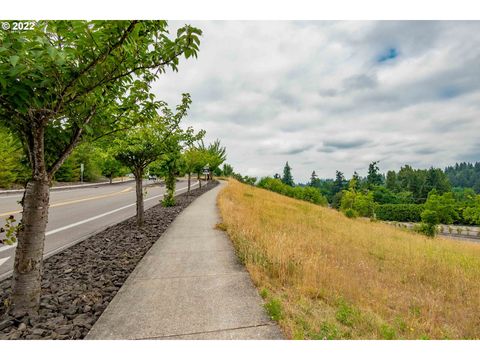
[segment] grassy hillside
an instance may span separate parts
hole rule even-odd
[[[278,320],[288,337],[298,339],[407,339],[480,338],[480,244],[443,239],[431,239],[383,224],[357,219],[349,219],[334,210],[293,199],[231,180],[217,199],[224,223],[218,226],[227,231],[265,301],[267,311]]]

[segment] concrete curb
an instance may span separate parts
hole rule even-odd
[[[78,239],[72,242],[50,251],[44,254],[43,261],[44,261],[50,257],[55,255],[93,236],[103,231],[109,227],[116,225],[114,224],[110,224],[101,227],[90,233],[85,235]],[[13,270],[7,272],[0,275],[0,282],[7,279],[11,277],[13,273]],[[191,188],[192,190],[198,187],[198,182],[197,184],[193,184]],[[177,196],[186,193],[186,191],[174,195]]]

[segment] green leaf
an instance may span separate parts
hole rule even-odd
[[[14,55],[9,57],[11,58],[9,59],[11,64],[15,67],[18,62],[20,58],[18,55]]]

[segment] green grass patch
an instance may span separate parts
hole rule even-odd
[[[276,299],[271,299],[270,301],[264,304],[264,306],[268,314],[272,320],[278,321],[283,318],[281,302]]]
[[[380,328],[380,334],[383,339],[388,340],[393,340],[397,337],[395,329],[387,324],[383,324]]]
[[[342,324],[349,327],[353,327],[354,324],[359,321],[360,313],[358,309],[357,310],[354,306],[347,304],[344,300],[340,299],[338,303],[336,314],[336,319]]]
[[[264,300],[268,297],[269,293],[268,295],[268,290],[264,288],[260,291],[260,295]]]

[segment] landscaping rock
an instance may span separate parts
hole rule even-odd
[[[71,324],[66,325],[58,326],[54,331],[60,335],[66,335],[70,333],[73,329],[73,325]]]
[[[5,320],[1,322],[0,323],[0,331],[4,330],[4,329],[8,328],[14,324],[15,323],[11,320]]]
[[[182,195],[176,197],[177,205],[165,209],[159,204],[145,211],[145,224],[141,229],[137,229],[135,216],[112,226],[69,248],[45,260],[43,268],[42,291],[38,316],[25,315],[14,318],[8,314],[7,301],[10,291],[10,278],[0,282],[0,339],[82,339],[100,316],[138,263],[150,248],[159,238],[176,216],[197,197],[219,184],[211,181],[207,186],[192,191],[190,196]]]

